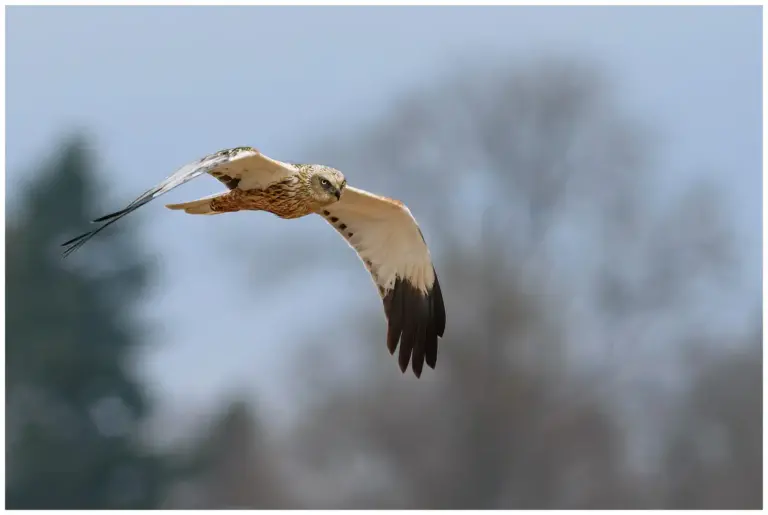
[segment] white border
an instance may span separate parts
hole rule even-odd
[[[656,0],[641,2],[630,1],[624,2],[595,1],[591,2],[577,2],[564,0],[543,2],[514,2],[497,0],[472,2],[467,1],[425,0],[416,1],[402,0],[378,1],[371,0],[362,2],[358,1],[344,0],[326,1],[322,2],[305,0],[287,2],[252,1],[240,1],[216,2],[197,0],[173,0],[161,2],[151,0],[99,2],[83,0],[71,2],[63,2],[55,0],[43,0],[35,2],[15,0],[17,1],[4,1],[4,5],[11,6],[21,5],[32,6],[148,6],[258,6],[281,5],[292,6],[339,6],[368,6],[381,5],[404,6],[495,6],[499,5],[526,6],[679,6],[717,6],[764,5],[766,0],[749,0],[737,2],[708,0],[710,1],[678,0],[672,3],[664,0]]]

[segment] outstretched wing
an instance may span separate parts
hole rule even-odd
[[[63,255],[67,256],[105,228],[156,198],[189,181],[203,174],[210,174],[229,188],[251,189],[262,188],[296,172],[293,165],[269,158],[252,147],[238,147],[219,151],[183,166],[159,184],[148,190],[123,209],[96,219],[93,223],[104,223],[99,227],[61,244],[66,248]]]
[[[417,223],[406,206],[398,201],[378,196],[356,188],[346,187],[339,201],[319,212],[345,239],[357,252],[379,289],[388,323],[387,345],[390,353],[394,354],[399,342],[400,348],[398,359],[401,370],[405,372],[411,360],[414,374],[420,377],[425,359],[428,366],[434,369],[437,357],[438,336],[442,338],[445,327],[445,309],[441,291],[428,248]]]

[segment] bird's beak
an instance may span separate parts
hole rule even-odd
[[[340,189],[336,189],[335,191],[335,195],[338,201],[339,200],[340,200],[341,195],[341,191]]]

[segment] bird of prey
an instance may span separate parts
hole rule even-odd
[[[381,296],[387,321],[387,347],[392,356],[400,343],[398,362],[402,373],[406,371],[410,362],[414,374],[420,378],[424,362],[434,370],[437,357],[438,338],[443,336],[446,319],[443,297],[430,253],[420,228],[408,208],[401,202],[349,186],[342,172],[328,166],[313,164],[293,164],[272,159],[252,147],[237,147],[219,151],[183,166],[156,186],[146,191],[123,209],[94,220],[102,225],[62,244],[65,256],[77,249],[102,230],[156,198],[201,175],[208,174],[222,182],[229,190],[214,195],[183,203],[165,205],[171,209],[197,215],[211,215],[248,210],[269,212],[284,219],[291,219],[313,214],[319,214],[338,231],[363,261]]]

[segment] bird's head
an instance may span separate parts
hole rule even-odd
[[[321,206],[327,206],[340,200],[343,191],[346,185],[346,180],[341,172],[333,168],[322,166],[314,166],[310,175],[310,189],[313,200]]]

